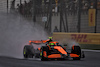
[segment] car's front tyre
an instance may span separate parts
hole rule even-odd
[[[32,45],[25,45],[23,50],[23,54],[24,58],[33,58],[34,54],[34,49]]]

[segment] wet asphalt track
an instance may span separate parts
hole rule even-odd
[[[19,59],[7,57],[2,57],[1,55],[0,60],[0,67],[100,67],[100,52],[95,52],[85,51],[85,53],[86,57],[83,59],[75,61],[71,60],[65,60],[67,61],[63,60],[65,61],[41,61],[38,59],[27,59],[29,60],[23,59]]]

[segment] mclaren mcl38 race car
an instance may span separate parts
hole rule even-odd
[[[65,59],[72,58],[74,60],[80,60],[80,59],[85,57],[84,52],[82,52],[80,46],[77,46],[73,45],[70,51],[70,53],[68,52],[66,48],[61,46],[60,44],[59,46],[59,43],[55,41],[43,40],[32,40],[34,41],[29,41],[29,45],[25,45],[23,50],[23,54],[24,58],[33,58],[33,56],[36,58],[40,58],[43,62],[44,60],[57,59]]]

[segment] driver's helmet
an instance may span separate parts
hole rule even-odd
[[[52,39],[52,37],[49,37],[49,39]]]
[[[56,44],[52,43],[49,43],[49,46],[54,46]]]

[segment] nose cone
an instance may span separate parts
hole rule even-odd
[[[67,52],[60,46],[55,46],[54,49],[57,49],[61,54],[62,52],[62,54],[67,56]]]

